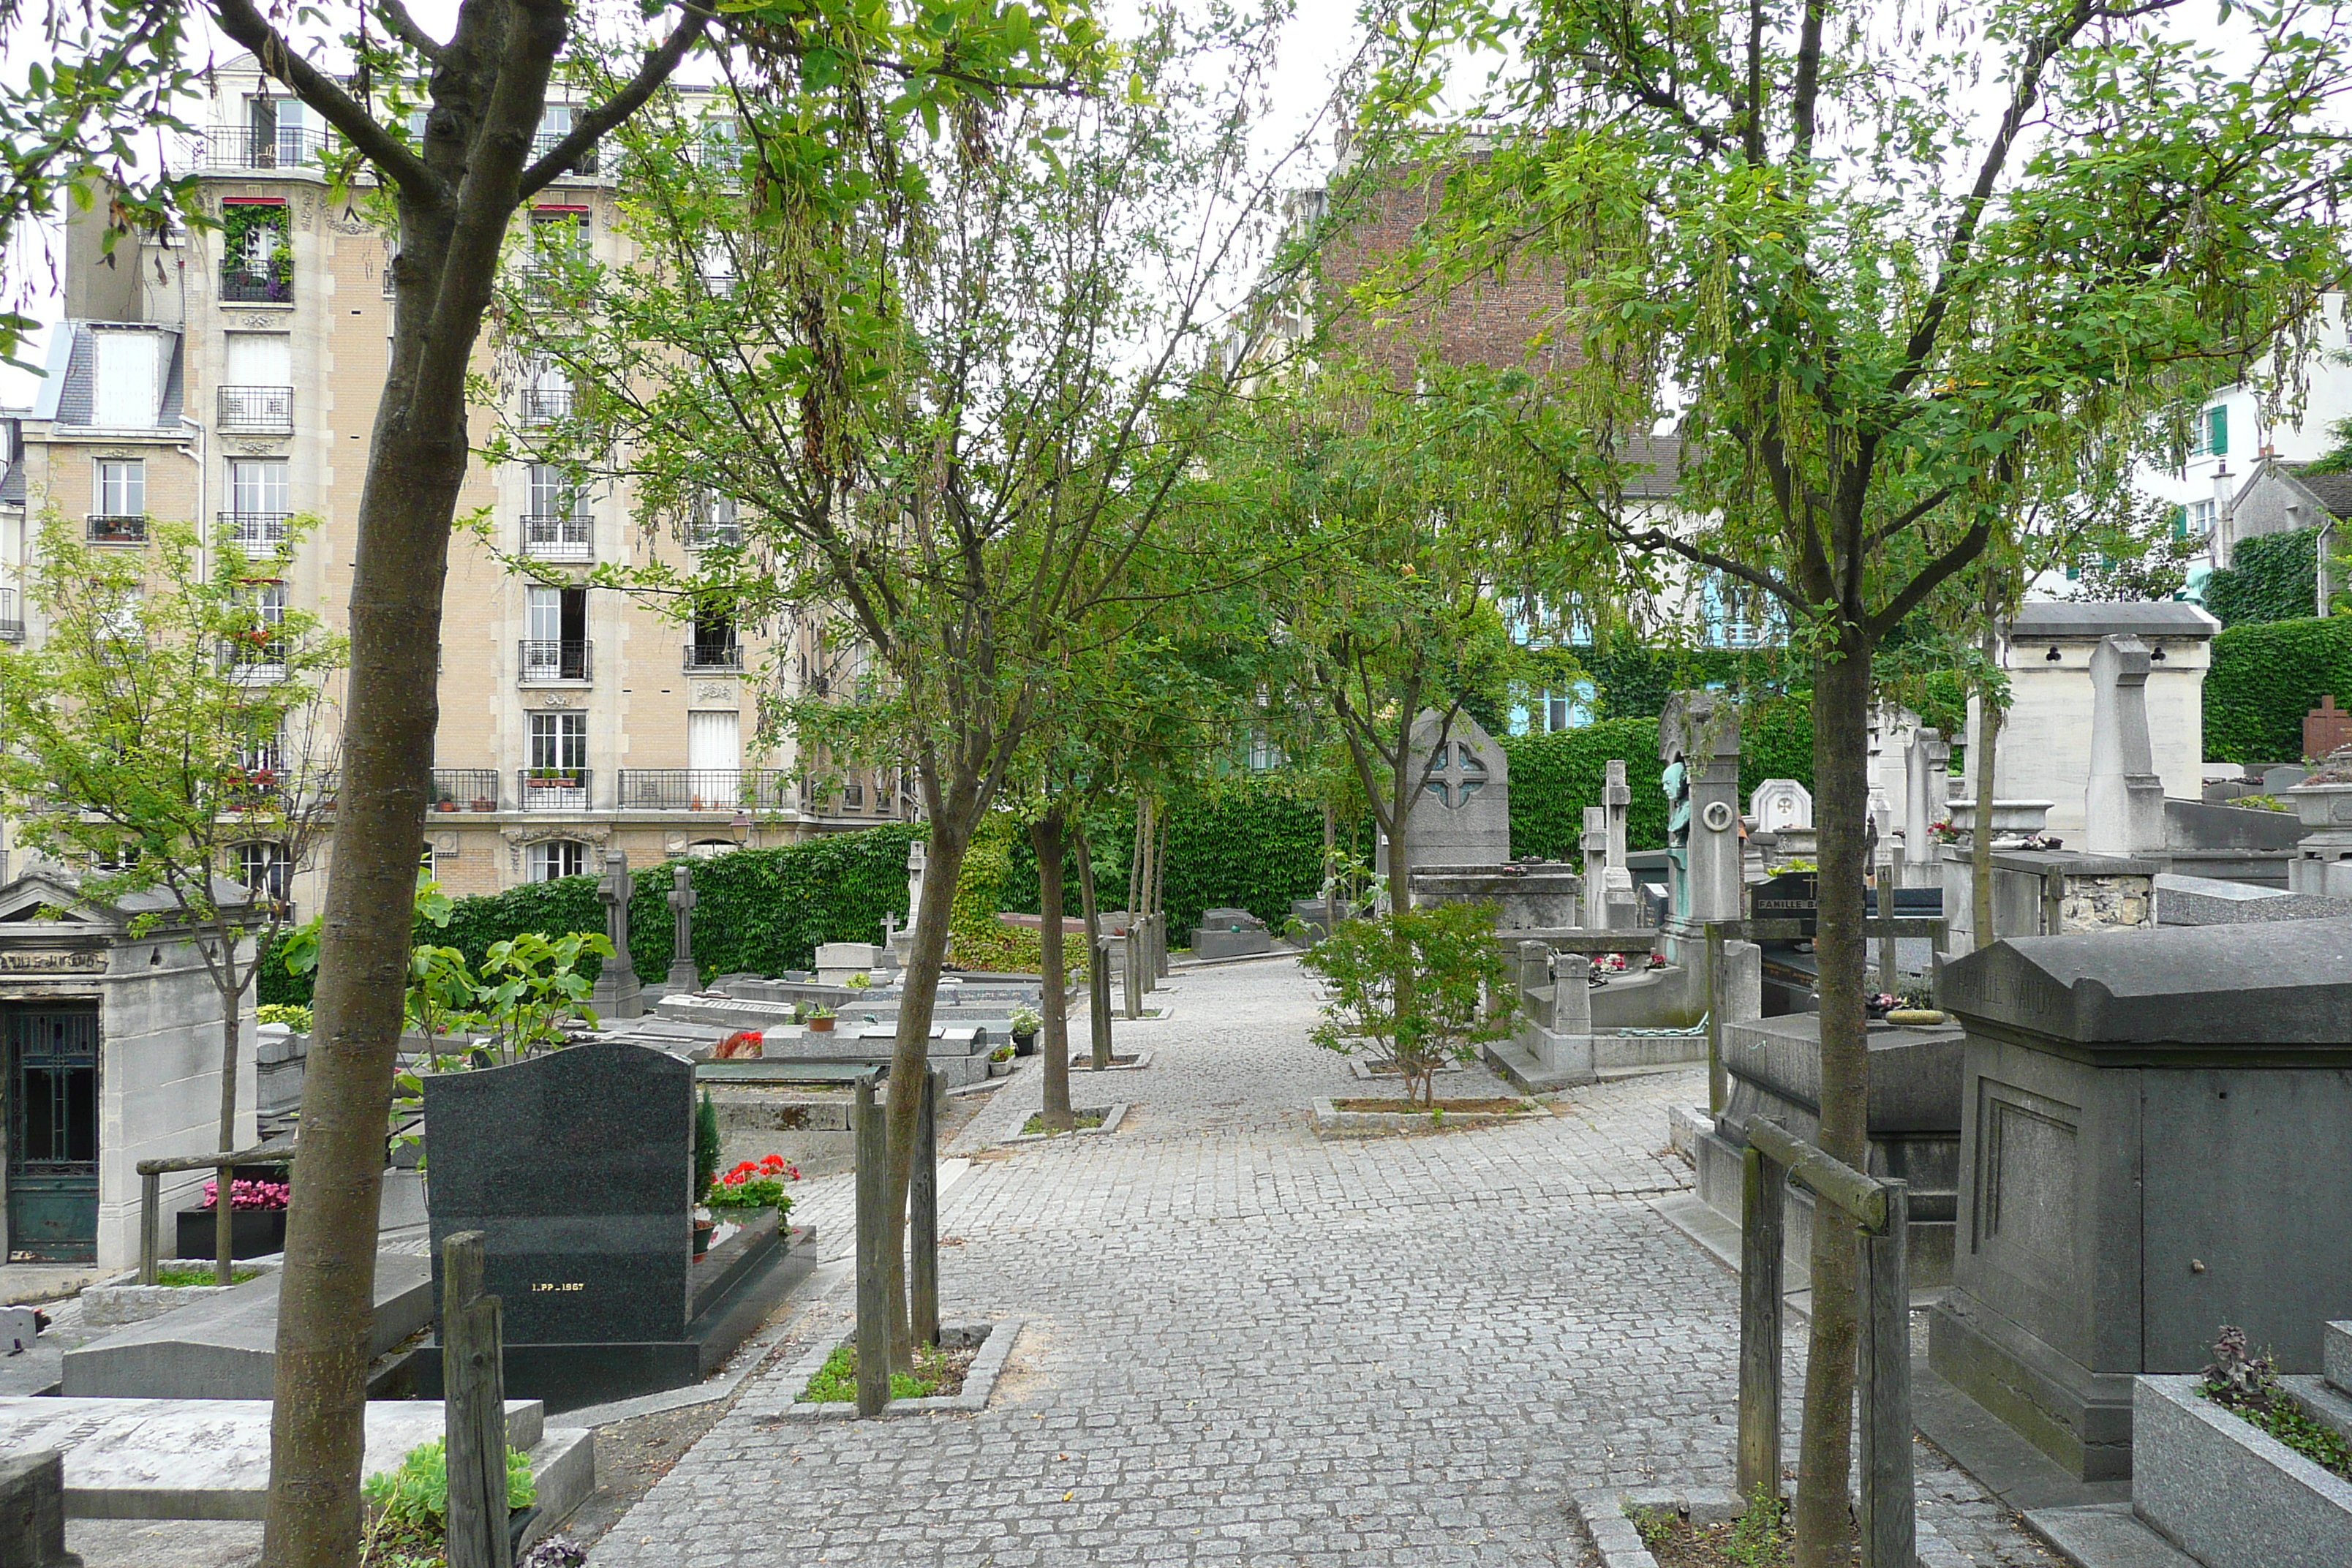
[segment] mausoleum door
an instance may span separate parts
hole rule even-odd
[[[0,1009],[0,1041],[5,1041],[8,1110],[6,1190],[10,1258],[39,1261],[82,1261],[94,1259],[99,1181],[98,1118],[99,1018],[95,1008],[71,1009],[19,1005]]]

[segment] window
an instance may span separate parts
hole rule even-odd
[[[585,767],[587,749],[587,716],[583,713],[563,712],[534,712],[530,714],[530,764],[532,769],[574,770]]]
[[[586,845],[577,840],[559,839],[530,845],[528,853],[529,880],[541,882],[584,874],[586,870]]]
[[[283,582],[267,581],[247,584],[247,601],[251,618],[247,628],[237,633],[231,644],[232,663],[242,668],[282,666],[286,653],[280,634],[287,606],[287,590]]]
[[[571,517],[582,510],[579,496],[565,470],[557,464],[531,464],[530,471],[530,513],[544,517]]]
[[[280,332],[232,331],[226,334],[226,383],[236,385],[281,387],[291,383],[289,335]]]
[[[257,97],[248,100],[250,135],[247,163],[257,168],[298,167],[309,162],[309,155],[322,141],[321,133],[310,125],[308,107],[298,99]]]
[[[700,549],[740,544],[741,537],[735,498],[703,492],[696,497],[690,506],[687,536],[689,548]]]
[[[531,237],[534,249],[541,253],[570,252],[583,247],[589,236],[591,217],[590,210],[586,206],[550,205],[532,208]]]
[[[2189,503],[2186,510],[2185,525],[2187,536],[2196,538],[2206,538],[2211,535],[2217,517],[2217,502],[2209,500]]]
[[[285,540],[285,520],[290,509],[288,460],[281,458],[231,458],[228,464],[228,512],[225,520],[229,542],[243,549],[271,549]]]
[[[159,406],[159,357],[162,336],[151,331],[110,330],[94,332],[96,377],[93,418],[98,426],[112,428],[148,428],[155,426]]]
[[[543,109],[539,129],[534,138],[531,155],[534,159],[548,155],[575,128],[577,112],[576,105],[549,105]],[[580,174],[594,174],[597,167],[597,152],[593,147],[571,166],[571,172]]]
[[[261,841],[244,844],[236,847],[238,880],[251,891],[273,900],[286,899],[289,868],[283,846],[275,842]]]
[[[2197,423],[2192,439],[2190,457],[2226,456],[2229,449],[2228,410],[2226,405],[2217,405],[2204,410]]]
[[[96,513],[108,518],[143,518],[146,510],[143,459],[109,459],[96,462]]]

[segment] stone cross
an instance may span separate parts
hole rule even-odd
[[[598,897],[606,908],[607,936],[616,955],[604,963],[589,999],[589,1005],[597,1013],[600,1022],[642,1016],[644,1010],[642,992],[630,955],[629,905],[635,890],[625,851],[607,851],[604,858],[605,869],[598,886]]]
[[[1606,763],[1602,795],[1606,835],[1606,865],[1622,869],[1627,866],[1627,819],[1633,794],[1628,783],[1626,763],[1623,759],[1611,759]]]
[[[2166,844],[2163,783],[2153,765],[2145,696],[2152,661],[2147,646],[2134,635],[2108,635],[2093,652],[2090,662],[2094,701],[2089,773],[2085,794],[2085,848],[2095,855],[2137,856],[2161,853]]]
[[[1607,808],[1601,805],[1583,807],[1583,826],[1580,842],[1583,868],[1583,924],[1592,927],[1605,927],[1608,923],[1606,911],[1607,862]]]
[[[699,988],[698,972],[692,955],[692,910],[698,900],[691,886],[690,866],[682,860],[673,866],[673,888],[666,899],[674,914],[674,958],[666,983],[672,992],[692,992]]]
[[[910,923],[918,918],[920,908],[926,868],[926,844],[921,838],[909,841],[907,862]]]

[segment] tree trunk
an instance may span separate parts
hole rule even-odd
[[[1079,873],[1081,899],[1089,974],[1099,949],[1100,930],[1099,910],[1096,884],[1091,860],[1090,846],[1082,817],[1073,817],[1073,835]],[[1107,1070],[1111,1064],[1111,1042],[1108,1037],[1095,1037],[1090,1028],[1090,1070]]]
[[[2001,716],[1989,689],[1980,695],[1978,723],[1970,760],[1970,770],[1977,802],[1976,823],[1970,841],[1973,948],[1988,947],[1995,939],[1992,910],[1991,815],[1997,778],[1996,748]],[[1990,601],[1983,647],[1989,659],[1997,653],[1997,640],[1991,627]]]
[[[1062,917],[1065,861],[1063,806],[1055,803],[1030,826],[1030,834],[1038,862],[1040,906],[1043,1080],[1043,1127],[1049,1131],[1070,1131],[1075,1125],[1070,1100],[1066,992],[1064,975]]]
[[[242,988],[233,994],[223,987],[221,993],[224,1008],[222,1082],[217,1149],[225,1152],[236,1149],[237,1068],[240,1053],[241,1021],[239,1016]],[[215,1282],[225,1287],[233,1281],[233,1177],[215,1190]],[[233,970],[236,961],[234,942],[225,946],[224,963]]]
[[[1323,805],[1323,854],[1325,920],[1324,930],[1327,936],[1336,931],[1338,894],[1336,856],[1336,808],[1327,800]]]
[[[939,983],[948,947],[950,921],[958,881],[980,814],[977,788],[964,793],[937,792],[943,807],[931,816],[922,893],[907,966],[890,1070],[892,1088],[887,1105],[889,1158],[885,1185],[886,1227],[885,1254],[891,1263],[887,1293],[891,1305],[892,1370],[912,1371],[912,1335],[908,1312],[905,1268],[906,1221],[920,1095],[898,1092],[895,1086],[917,1084],[928,1065],[928,1047]]]
[[[1821,1057],[1821,1148],[1857,1170],[1865,1167],[1867,1068],[1865,1043],[1864,891],[1870,659],[1850,631],[1840,657],[1817,661],[1813,700],[1816,809],[1820,865],[1817,942]],[[1845,1568],[1853,1534],[1848,1485],[1856,1331],[1855,1305],[1856,1232],[1822,1204],[1814,1227],[1811,1270],[1813,1307],[1803,1402],[1795,1527],[1797,1568]]]

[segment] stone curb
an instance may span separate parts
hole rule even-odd
[[[1745,1512],[1745,1501],[1729,1489],[1651,1487],[1583,1489],[1570,1494],[1570,1507],[1595,1543],[1602,1568],[1660,1568],[1654,1556],[1646,1549],[1627,1510],[1631,1509],[1669,1509],[1699,1524],[1714,1524],[1738,1518]],[[1969,1568],[1970,1560],[1937,1533],[1923,1519],[1916,1526],[1916,1568]]]
[[[1518,1112],[1447,1112],[1442,1124],[1434,1121],[1431,1111],[1340,1111],[1329,1097],[1318,1097],[1313,1101],[1312,1115],[1316,1133],[1324,1136],[1371,1136],[1426,1132],[1452,1128],[1488,1127],[1542,1118],[1548,1110],[1533,1099],[1523,1099],[1528,1110]]]
[[[877,1418],[932,1415],[971,1415],[984,1409],[1026,1320],[1009,1318],[990,1322],[941,1326],[941,1340],[978,1333],[983,1337],[958,1395],[889,1400]],[[785,1387],[803,1390],[838,1347],[854,1341],[855,1331],[818,1344],[786,1373]],[[815,1403],[796,1399],[775,1413],[776,1418],[822,1420],[857,1419],[856,1403]]]
[[[1074,1114],[1102,1110],[1105,1118],[1099,1126],[1056,1133],[1012,1133],[1003,1142],[1013,1143],[1041,1143],[1077,1137],[1108,1135],[1116,1131],[1129,1109],[1129,1102],[1118,1102],[1108,1108],[1073,1106]],[[1020,1124],[1024,1126],[1028,1118],[1024,1115]],[[1033,1110],[1030,1115],[1041,1114]]]
[[[1350,1056],[1348,1060],[1350,1070],[1354,1077],[1361,1080],[1373,1081],[1402,1081],[1396,1075],[1376,1073],[1368,1058]],[[1435,1068],[1435,1075],[1458,1074],[1466,1070],[1465,1064],[1454,1063]]]
[[[1150,1051],[1129,1052],[1137,1058],[1134,1061],[1122,1064],[1116,1063],[1100,1070],[1104,1072],[1129,1072],[1148,1069],[1152,1065],[1153,1053]],[[1092,1075],[1097,1070],[1075,1059],[1070,1068],[1074,1083],[1078,1080],[1078,1074]],[[1090,1063],[1090,1057],[1086,1060]]]

